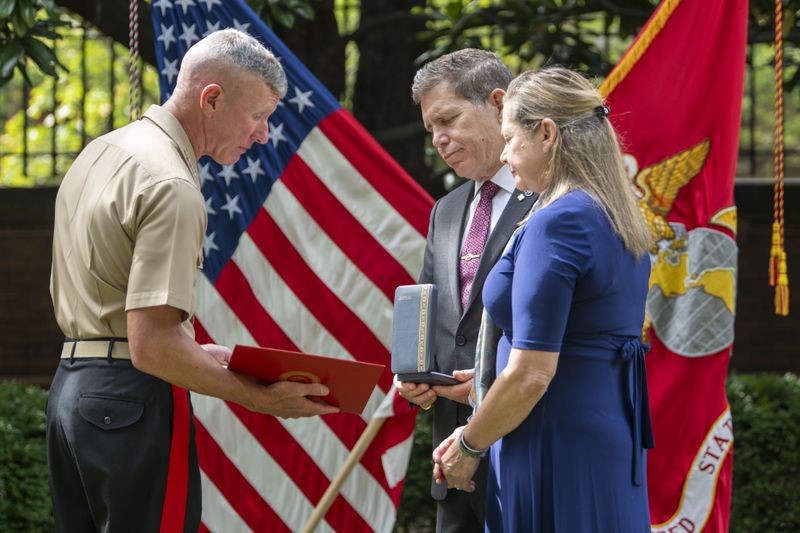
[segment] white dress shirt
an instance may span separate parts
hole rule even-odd
[[[507,166],[503,165],[498,171],[490,180],[500,187],[498,191],[492,199],[492,210],[489,234],[490,236],[515,189],[515,181]],[[474,188],[473,199],[470,204],[467,217],[467,221],[463,232],[459,250],[463,249],[464,244],[467,235],[480,199],[479,191],[484,182],[474,182]]]

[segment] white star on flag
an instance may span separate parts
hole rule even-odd
[[[223,210],[228,212],[231,221],[236,213],[243,214],[243,212],[238,205],[239,195],[236,195],[232,198],[225,192],[226,202],[221,208]]]
[[[238,179],[239,177],[235,170],[233,165],[222,165],[222,170],[218,173],[218,177],[222,177],[225,181],[227,187],[229,186],[232,179]]]
[[[205,204],[207,215],[216,215],[217,211],[213,208],[212,203],[213,198],[214,197],[210,196],[206,199]]]
[[[211,12],[213,6],[216,5],[222,5],[221,0],[201,0],[199,1],[205,4],[206,4],[206,8],[208,12]]]
[[[212,33],[219,30],[220,28],[221,23],[222,22],[218,21],[215,23],[208,23],[207,25],[207,29],[204,33],[203,35],[204,37],[211,33]]]
[[[195,4],[194,0],[175,0],[175,4],[179,5],[183,8],[183,12],[185,15],[189,7],[194,6],[195,6]]]
[[[236,19],[234,17],[233,22],[235,29],[245,32],[248,32],[248,29],[250,25],[250,23],[241,23]]]
[[[156,7],[160,8],[162,18],[163,18],[167,9],[171,9],[172,7],[171,2],[168,0],[155,0],[152,5],[154,8]]]
[[[172,85],[173,79],[177,76],[178,72],[177,63],[178,63],[178,59],[171,61],[165,58],[164,62],[166,66],[159,72],[163,75],[166,76],[168,81],[168,85]]]
[[[287,141],[287,137],[283,134],[284,124],[280,123],[276,126],[270,123],[269,141],[272,141],[274,148],[277,149],[278,145],[281,141]]]
[[[251,159],[248,155],[247,160],[248,164],[246,169],[242,171],[244,175],[245,174],[249,174],[254,184],[255,183],[259,175],[266,175],[266,173],[261,167],[261,161],[259,158]]]
[[[157,37],[157,41],[159,41],[163,43],[165,50],[169,50],[172,43],[178,41],[174,36],[174,26],[166,26],[160,23],[161,29],[161,34]]]
[[[185,44],[188,49],[193,43],[199,40],[199,38],[196,33],[195,27],[194,23],[193,25],[187,27],[186,23],[181,23],[183,31],[179,36],[179,37]]]
[[[298,108],[298,112],[302,114],[306,106],[311,107],[315,107],[313,103],[311,102],[310,97],[313,93],[312,89],[306,92],[302,92],[296,85],[294,88],[295,92],[295,96],[288,101],[294,103]]]
[[[199,171],[200,171],[201,185],[201,189],[207,180],[213,182],[214,178],[210,171],[210,167],[211,163],[206,163],[201,165]]]
[[[203,246],[204,255],[208,256],[211,251],[220,249],[214,241],[215,237],[215,232],[212,232],[204,237]]]

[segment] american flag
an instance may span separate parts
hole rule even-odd
[[[192,394],[202,483],[203,529],[216,532],[300,530],[372,417],[388,417],[378,435],[348,479],[317,531],[391,531],[412,444],[414,415],[392,388],[389,360],[393,291],[398,284],[413,283],[421,269],[431,200],[241,0],[154,0],[151,6],[162,100],[167,98],[174,86],[181,59],[187,48],[212,31],[232,26],[256,37],[280,59],[289,80],[289,92],[271,118],[268,144],[255,146],[234,165],[219,165],[206,157],[199,162],[209,224],[203,245],[204,267],[198,282],[198,300],[195,325],[198,341],[228,344],[262,345],[384,364],[388,365],[362,416],[343,414],[291,421],[255,414],[239,406],[200,395]]]

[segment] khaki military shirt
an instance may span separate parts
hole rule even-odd
[[[196,275],[202,264],[202,243],[207,223],[204,200],[201,192],[196,158],[190,141],[179,122],[160,106],[152,106],[140,120],[100,137],[87,145],[66,174],[57,194],[50,289],[57,321],[65,336],[80,339],[103,337],[127,337],[126,310],[167,305],[183,310],[184,326],[192,335],[191,321],[195,306]]]

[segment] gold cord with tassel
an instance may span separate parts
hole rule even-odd
[[[784,114],[783,91],[783,61],[782,46],[783,42],[782,7],[782,0],[775,0],[775,115],[774,148],[774,220],[772,228],[772,241],[770,254],[769,273],[770,285],[775,286],[775,313],[781,316],[786,316],[789,312],[789,293],[786,254],[784,244],[784,137],[783,130]]]

